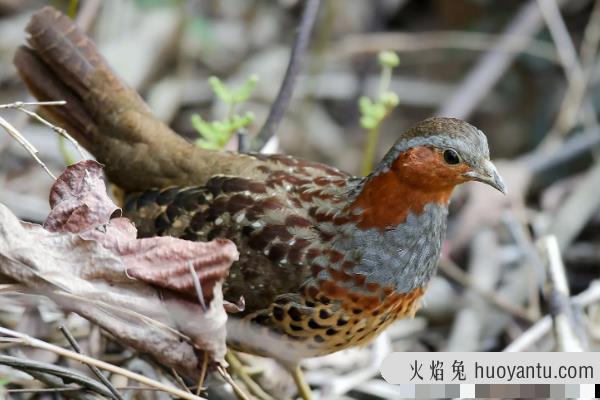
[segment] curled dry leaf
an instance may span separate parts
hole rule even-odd
[[[27,287],[29,291],[49,297],[65,310],[76,312],[107,330],[120,340],[142,352],[149,353],[162,363],[190,377],[197,376],[201,362],[197,350],[208,351],[213,360],[222,362],[225,351],[225,324],[227,319],[221,292],[221,283],[238,254],[232,242],[223,240],[206,243],[186,241],[169,237],[159,238],[136,239],[136,228],[125,218],[109,219],[117,208],[106,195],[100,165],[94,162],[85,161],[69,167],[52,188],[51,203],[54,207],[44,226],[20,222],[7,208],[0,204],[0,273],[6,275]],[[208,308],[204,310],[192,296],[180,297],[176,292],[189,293],[190,272],[189,265],[194,267],[201,282]],[[154,286],[170,289],[161,294]]]
[[[98,162],[91,160],[86,160],[74,164],[66,168],[64,172],[58,177],[51,189],[49,199],[51,210],[44,224],[44,228],[53,232],[82,232],[96,226],[108,223],[113,213],[119,209],[111,200],[106,193],[106,188],[103,178],[102,166]]]
[[[117,218],[112,220],[106,225],[104,230],[93,230],[85,233],[84,237],[99,241],[106,248],[121,256],[125,264],[127,274],[131,277],[178,293],[196,302],[197,296],[189,266],[193,267],[196,272],[201,284],[205,303],[211,302],[213,295],[213,287],[226,276],[232,262],[237,259],[238,254],[234,244],[227,240],[220,239],[205,243],[192,242],[170,237],[159,237],[140,239],[136,239],[136,230],[132,223],[125,218]]]

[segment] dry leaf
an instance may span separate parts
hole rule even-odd
[[[0,204],[0,272],[27,287],[28,292],[48,296],[65,310],[76,312],[114,334],[119,339],[142,352],[149,353],[162,363],[190,377],[196,376],[200,365],[196,349],[208,351],[213,360],[222,362],[225,351],[225,325],[227,318],[223,305],[221,282],[226,277],[230,264],[239,257],[235,247],[230,241],[222,240],[206,243],[186,241],[169,237],[137,239],[135,227],[125,218],[109,219],[117,208],[106,195],[100,164],[93,162],[85,161],[69,167],[58,179],[52,189],[51,202],[53,209],[44,225],[49,231],[39,225],[20,222],[7,208]],[[199,304],[176,296],[169,292],[162,295],[148,283],[168,289],[189,291],[191,279],[190,265],[197,271],[208,306],[206,310]]]
[[[86,160],[74,164],[66,168],[64,172],[58,177],[51,189],[49,199],[51,210],[44,224],[44,228],[53,232],[82,232],[96,226],[108,223],[111,216],[118,208],[107,195],[103,177],[102,167],[98,162],[91,160]]]

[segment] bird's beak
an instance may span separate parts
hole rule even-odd
[[[464,176],[471,180],[478,181],[489,185],[498,190],[504,194],[506,194],[507,190],[506,186],[498,172],[495,166],[490,160],[485,160],[478,168],[471,171],[465,173]]]

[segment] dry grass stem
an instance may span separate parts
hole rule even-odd
[[[84,151],[79,144],[66,130],[51,123],[37,113],[29,110],[25,107],[30,106],[43,106],[47,107],[52,106],[62,106],[66,105],[66,101],[62,100],[56,101],[25,102],[19,101],[7,104],[0,105],[0,109],[5,109],[9,108],[16,109],[35,119],[39,122],[48,127],[69,141],[78,151],[82,159],[86,158]]]
[[[15,127],[2,117],[0,115],[0,126],[30,154],[34,159],[46,172],[53,180],[56,180],[56,177],[49,169],[45,164],[38,156],[39,151],[18,131]]]
[[[127,378],[148,386],[187,400],[206,400],[201,397],[194,395],[190,393],[148,378],[144,376],[91,357],[83,355],[43,341],[22,333],[2,327],[0,327],[0,333],[7,338],[0,338],[2,342],[7,341],[49,351],[61,356],[108,371],[112,373],[121,375]]]
[[[252,379],[246,370],[245,366],[241,362],[233,352],[234,351],[229,350],[226,355],[226,361],[230,364],[229,368],[233,371],[233,373],[239,377],[248,389],[252,395],[256,397],[260,400],[273,400],[273,398],[260,387],[260,385]]]
[[[219,373],[223,378],[232,388],[238,399],[243,400],[251,400],[248,396],[239,386],[233,379],[230,375],[225,368],[219,365],[218,367],[217,365],[217,370]]]
[[[107,388],[111,393],[113,397],[118,400],[125,400],[108,379],[104,376],[98,368],[92,365],[87,365],[90,369]],[[66,326],[62,324],[59,328],[73,349],[79,354],[83,354],[79,345]]]

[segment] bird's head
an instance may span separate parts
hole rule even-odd
[[[372,174],[392,173],[415,188],[434,191],[450,189],[459,184],[469,181],[478,181],[489,185],[503,193],[506,193],[506,187],[495,166],[490,160],[488,145],[485,135],[478,129],[463,121],[452,118],[431,118],[420,122],[402,135],[379,164]]]
[[[383,228],[403,222],[410,213],[419,215],[428,204],[435,203],[445,206],[448,202],[455,186],[470,181],[477,181],[485,183],[506,194],[506,187],[496,168],[490,160],[488,145],[485,135],[478,129],[463,121],[451,118],[431,118],[420,122],[402,135],[370,175],[364,179],[360,192],[349,205],[349,210],[358,215],[361,227],[376,227]]]

